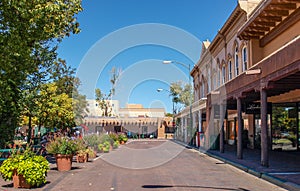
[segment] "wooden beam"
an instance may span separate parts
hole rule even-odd
[[[258,32],[262,31],[261,32],[267,31],[266,32],[270,30],[270,28],[268,27],[258,26],[254,26],[254,25],[250,27],[248,31],[260,31]]]
[[[252,31],[246,30],[248,31],[243,32],[247,35],[260,36],[262,36],[266,34],[264,32]]]
[[[264,10],[264,11],[262,15],[269,16],[287,16],[289,15],[289,11],[287,10]]]
[[[274,22],[278,22],[282,21],[282,17],[280,16],[271,16],[265,15],[263,16],[259,16],[259,17],[262,21],[266,21],[271,22],[269,21]]]
[[[265,36],[260,40],[260,46],[263,47],[279,35],[284,31],[300,20],[300,8],[299,8],[296,10],[290,15],[286,18],[284,22],[282,22]]]
[[[268,8],[272,10],[292,10],[297,8],[297,5],[294,3],[272,3],[274,4],[270,4]]]
[[[253,24],[255,26],[261,26],[268,27],[272,27],[276,26],[276,22],[272,22],[260,21],[254,21]]]

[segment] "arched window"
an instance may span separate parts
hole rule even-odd
[[[223,85],[226,81],[225,82],[226,78],[226,72],[225,65],[223,65],[222,68],[222,83]]]
[[[233,61],[229,60],[228,65],[228,80],[231,80],[232,78],[232,62]]]
[[[217,61],[217,87],[219,87],[221,82],[221,68],[220,63],[218,58]]]
[[[211,69],[208,64],[207,71],[207,83],[208,87],[207,92],[210,92],[211,90]]]
[[[212,79],[212,90],[215,90],[216,88],[216,84],[217,78],[215,69],[213,70]]]
[[[242,57],[243,61],[242,59],[243,65],[243,71],[247,70],[248,61],[247,60],[247,49],[245,46],[242,51]]]
[[[203,98],[205,93],[205,85],[204,80],[202,75],[201,84],[201,89],[200,98]]]
[[[235,51],[235,75],[238,76],[239,74],[239,62],[238,51],[238,47],[236,44]]]

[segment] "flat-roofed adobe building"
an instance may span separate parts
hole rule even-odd
[[[193,124],[194,131],[201,132],[197,143],[207,149],[220,149],[220,152],[224,152],[224,143],[237,146],[237,157],[243,159],[243,147],[261,149],[261,163],[264,167],[269,165],[269,150],[300,150],[300,144],[300,69],[300,2],[291,0],[263,0],[259,1],[249,0],[240,0],[231,14],[212,42],[204,41],[200,59],[191,72],[194,82]]]
[[[96,100],[88,100],[88,111],[84,119],[84,125],[88,127],[89,131],[85,133],[127,133],[130,137],[141,138],[149,138],[150,136],[154,138],[173,138],[173,131],[171,122],[173,118],[165,117],[165,108],[145,108],[140,104],[128,104],[123,108],[119,108],[119,100],[109,100],[110,105],[108,110],[111,111],[109,116],[104,116]]]

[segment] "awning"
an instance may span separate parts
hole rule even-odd
[[[295,24],[294,23],[298,22],[300,15],[299,1],[275,0],[263,0],[258,6],[252,14],[248,20],[241,28],[238,32],[238,37],[245,40],[254,39],[259,39],[262,41],[261,44],[264,45],[277,35],[274,34],[280,34],[283,28],[288,27],[280,23],[284,20],[289,25]]]
[[[86,125],[82,124],[80,126],[86,131],[90,130],[89,129]]]

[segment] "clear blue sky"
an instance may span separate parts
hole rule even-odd
[[[93,98],[94,89],[99,88],[107,93],[110,87],[109,77],[111,68],[115,66],[123,71],[116,88],[116,94],[115,99],[119,99],[122,108],[126,103],[140,103],[147,107],[165,107],[167,112],[171,112],[172,103],[167,91],[159,93],[155,89],[160,88],[168,89],[171,82],[180,80],[188,83],[188,69],[177,64],[163,65],[161,60],[175,60],[192,67],[200,56],[201,46],[201,41],[212,40],[236,6],[238,0],[139,0],[83,0],[83,11],[77,16],[82,32],[65,39],[59,46],[59,57],[65,59],[69,65],[77,69],[78,74],[83,84],[80,90],[89,98]]]

